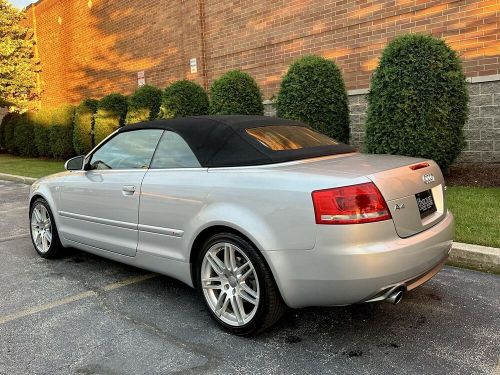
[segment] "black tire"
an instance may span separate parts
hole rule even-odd
[[[54,218],[49,206],[45,199],[41,198],[36,198],[30,207],[29,215],[30,229],[30,235],[34,248],[40,257],[50,259],[58,257],[61,255],[63,247],[60,240]],[[50,219],[52,239],[49,246],[47,251],[40,251],[35,242],[32,227],[32,218],[34,209],[40,205],[44,207]]]
[[[221,233],[211,236],[205,243],[198,257],[197,263],[196,286],[212,318],[221,326],[225,329],[234,334],[242,336],[252,336],[257,334],[270,327],[280,319],[286,310],[286,306],[277,287],[271,271],[259,251],[247,240],[233,233]],[[244,325],[238,326],[233,326],[224,322],[214,313],[207,300],[203,291],[201,279],[202,277],[202,265],[205,255],[212,246],[223,241],[237,246],[239,251],[243,251],[251,262],[255,270],[260,288],[260,296],[256,312],[252,319]]]

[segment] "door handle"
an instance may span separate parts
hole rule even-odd
[[[131,185],[126,185],[122,187],[122,191],[127,195],[131,195],[134,194],[136,189],[135,186]]]

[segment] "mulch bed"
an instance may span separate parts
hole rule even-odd
[[[500,187],[500,164],[472,163],[462,164],[451,166],[449,172],[445,177],[446,183],[449,186],[463,186],[486,187]]]

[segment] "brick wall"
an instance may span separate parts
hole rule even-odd
[[[366,94],[352,94],[348,96],[348,101],[350,116],[351,137],[350,139],[352,144],[361,149],[363,145],[364,141],[364,126],[366,119],[367,102],[366,98]]]
[[[459,161],[464,162],[496,162],[500,163],[500,80],[494,81],[469,84],[470,101],[469,106],[469,119],[464,130],[467,142],[467,146],[459,157]]]
[[[37,47],[42,69],[41,77],[42,105],[50,106],[68,102],[76,103],[87,97],[99,98],[111,92],[118,92],[128,94],[137,88],[137,73],[145,70],[146,82],[163,88],[171,81],[184,78],[200,80],[198,75],[190,75],[188,62],[190,57],[197,57],[201,55],[200,29],[197,3],[193,1],[149,1],[145,0],[113,1],[87,0],[41,0],[27,10],[27,21],[33,26],[36,20],[36,31]]]
[[[65,102],[77,102],[87,96],[100,97],[112,91],[131,93],[137,86],[137,72],[145,70],[147,82],[161,87],[176,79],[186,78],[209,84],[228,69],[242,69],[253,75],[261,86],[266,100],[276,93],[282,76],[291,62],[303,54],[319,54],[336,60],[344,74],[348,89],[368,88],[371,73],[384,46],[396,35],[411,32],[426,32],[445,39],[460,53],[468,77],[500,74],[500,48],[498,20],[499,0],[434,1],[410,0],[376,1],[355,0],[236,0],[231,2],[211,0],[64,0],[41,0],[28,9],[28,22],[33,26],[35,20],[39,54],[42,65],[42,105],[50,105]],[[198,73],[189,73],[189,59],[194,57],[198,59]]]
[[[348,89],[366,88],[381,51],[388,41],[397,35],[412,32],[425,32],[446,39],[452,47],[459,51],[465,62],[464,67],[468,76],[488,75],[500,73],[498,12],[500,8],[498,1],[355,1],[351,0],[333,1],[282,0],[278,1],[244,0],[231,2],[232,6],[223,1],[211,1],[207,8],[206,35],[208,50],[207,60],[210,80],[229,69],[242,68],[255,76],[262,87],[266,98],[276,93],[282,76],[290,62],[303,54],[318,54],[335,59],[342,69]]]

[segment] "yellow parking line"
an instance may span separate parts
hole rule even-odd
[[[29,233],[25,233],[27,234],[22,234],[6,237],[0,238],[0,242],[5,242],[9,241],[14,240],[25,238],[29,238]]]
[[[109,291],[126,286],[144,281],[155,277],[160,276],[157,274],[151,273],[149,274],[141,275],[128,278],[122,280],[117,282],[106,285],[101,288],[105,291]]]
[[[54,308],[63,305],[83,299],[97,295],[97,293],[93,291],[87,291],[52,302],[45,304],[33,307],[13,313],[8,315],[0,316],[0,325],[23,317],[31,315]]]
[[[6,315],[0,316],[0,325],[15,320],[41,312],[45,311],[64,305],[77,301],[91,297],[95,297],[99,294],[95,291],[86,291],[45,304],[40,305]],[[105,291],[111,291],[126,286],[144,281],[159,276],[156,274],[147,274],[143,275],[135,276],[106,285],[99,289]]]

